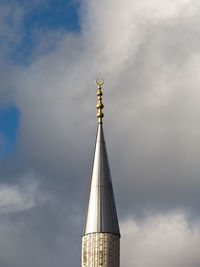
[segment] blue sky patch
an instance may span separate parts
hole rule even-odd
[[[21,41],[17,45],[13,51],[13,58],[16,63],[20,64],[26,63],[26,60],[37,45],[37,41],[35,38],[35,31],[44,32],[44,33],[49,31],[54,30],[62,29],[67,32],[80,32],[79,15],[79,7],[80,5],[78,1],[68,0],[58,0],[60,1],[52,0],[46,0],[48,1],[43,1],[39,4],[35,6],[33,4],[32,8],[23,1],[17,1],[18,3],[24,11],[23,20],[23,33]]]
[[[14,107],[10,107],[12,108],[5,109],[0,111],[0,156],[6,155],[7,153],[11,152],[15,149],[17,138],[17,131],[19,124],[19,111]]]

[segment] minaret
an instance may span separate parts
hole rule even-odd
[[[103,80],[99,80],[95,80],[98,86],[98,93],[97,91],[98,100],[97,107],[98,111],[97,115],[98,121],[98,125],[96,141],[93,164],[87,210],[84,229],[82,239],[82,267],[120,267],[120,233],[116,209],[111,178],[103,130],[103,124],[102,120],[104,116],[102,112],[103,107],[101,85],[103,84]]]

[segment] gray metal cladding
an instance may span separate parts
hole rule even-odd
[[[112,233],[120,236],[120,232],[119,227],[117,215],[115,203],[111,178],[109,165],[104,137],[102,124],[99,124],[98,126],[96,142],[92,172],[90,188],[88,203],[87,211],[84,230],[83,235],[91,233]]]

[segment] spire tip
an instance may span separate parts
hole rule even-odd
[[[98,84],[98,89],[97,94],[98,98],[98,102],[96,106],[96,107],[98,110],[97,116],[98,120],[98,123],[101,124],[102,124],[102,119],[104,116],[103,112],[102,114],[102,108],[103,110],[104,106],[102,102],[102,96],[103,94],[101,90],[101,85],[103,85],[104,81],[102,78],[97,78],[96,81],[97,86]]]

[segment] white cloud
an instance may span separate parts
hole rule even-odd
[[[200,224],[192,224],[190,225],[185,217],[183,213],[170,213],[172,214],[159,215],[145,219],[143,222],[137,222],[132,218],[122,222],[121,227],[122,236],[121,241],[121,265],[125,267],[142,267],[146,266],[151,267],[166,267],[170,266],[179,267],[181,266],[186,267],[198,267],[200,263],[199,247],[200,245]]]
[[[38,182],[35,181],[30,179],[28,176],[26,181],[20,184],[14,185],[6,185],[0,184],[0,213],[14,213],[22,211],[27,210],[35,206],[38,187]]]

